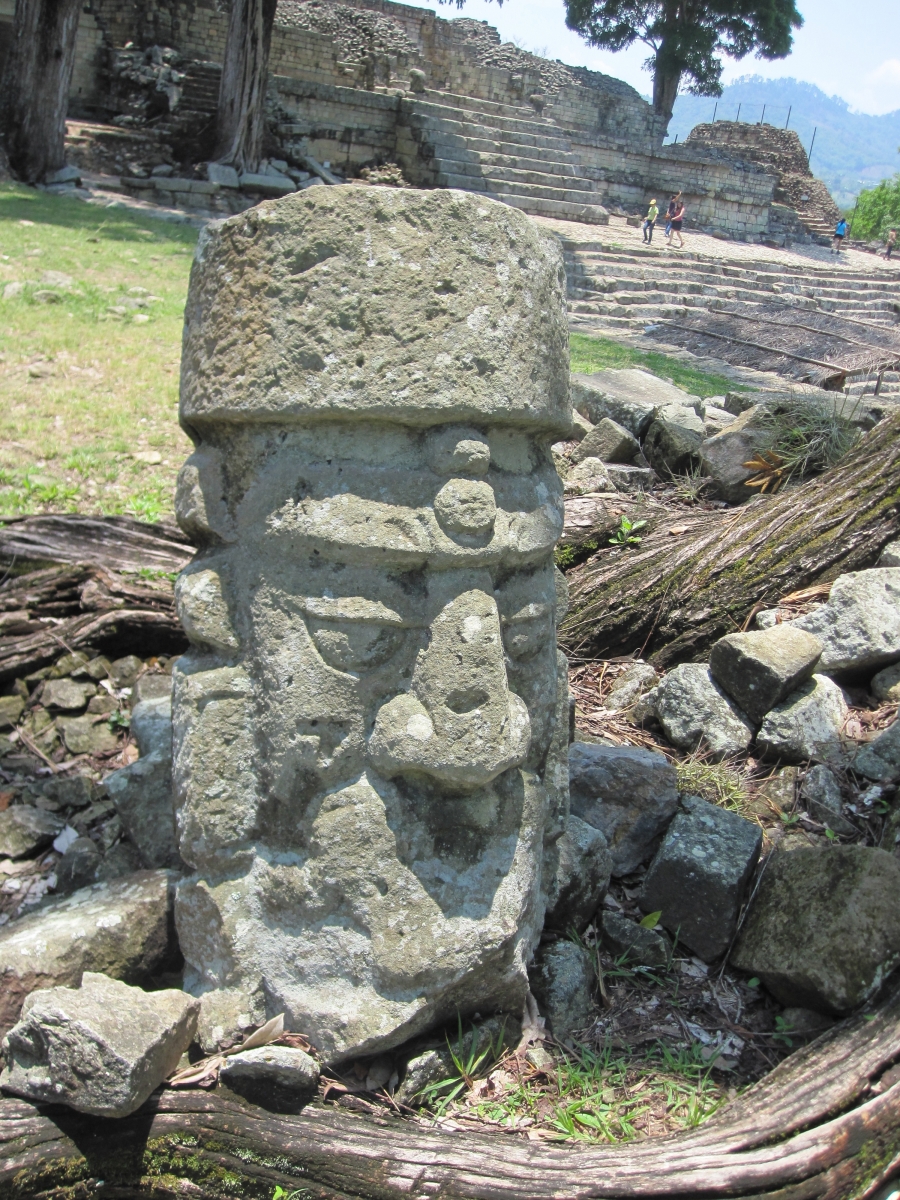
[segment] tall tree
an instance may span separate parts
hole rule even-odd
[[[257,170],[262,152],[269,55],[277,0],[232,0],[218,104],[217,133],[215,157],[217,161],[231,165],[242,171],[252,172]]]
[[[4,122],[8,155],[12,169],[23,180],[30,183],[40,182],[51,172],[65,165],[65,117],[74,64],[76,33],[83,0],[16,0],[12,42],[4,84]]]
[[[793,31],[804,23],[792,0],[565,0],[568,27],[579,33],[591,45],[619,52],[640,40],[653,50],[645,65],[654,75],[653,103],[656,113],[670,120],[680,83],[685,76],[690,80],[687,90],[696,95],[715,96],[722,94],[720,53],[739,60],[754,50],[759,57],[770,59],[786,57],[792,49]]]

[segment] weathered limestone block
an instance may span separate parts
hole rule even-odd
[[[558,591],[552,553],[563,524],[562,491],[549,446],[570,430],[564,272],[559,247],[517,210],[466,193],[349,188],[308,190],[207,228],[198,247],[186,313],[180,418],[197,446],[183,471],[176,500],[179,520],[204,547],[177,586],[178,610],[193,647],[176,665],[173,696],[175,805],[180,854],[194,873],[179,886],[176,914],[188,990],[203,997],[200,1034],[205,1046],[237,1031],[242,1021],[285,1013],[287,1028],[306,1032],[327,1063],[385,1050],[458,1013],[520,1011],[528,986],[525,966],[539,934],[568,814],[566,661],[555,650]]]

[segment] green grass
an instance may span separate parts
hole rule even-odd
[[[120,207],[106,208],[13,185],[0,185],[0,516],[40,511],[126,512],[148,521],[171,514],[175,476],[191,445],[177,425],[177,392],[183,310],[196,231],[188,227],[150,219]],[[60,282],[47,272],[68,276],[72,283]]]
[[[636,350],[613,339],[572,333],[570,337],[571,370],[576,373],[589,374],[605,369],[642,368],[653,374],[670,381],[691,394],[704,398],[723,395],[729,391],[747,391],[751,389],[736,384],[727,377],[700,371],[662,353]]]

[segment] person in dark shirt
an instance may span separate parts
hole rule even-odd
[[[673,194],[670,199],[667,210],[666,219],[665,233],[667,240],[670,236],[671,230],[671,222],[677,208],[681,193]]]
[[[679,199],[670,223],[670,232],[668,236],[669,246],[674,245],[673,238],[677,235],[679,240],[678,245],[681,249],[684,244],[681,231],[685,214],[685,204]]]

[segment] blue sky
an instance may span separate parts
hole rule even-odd
[[[900,110],[900,0],[857,0],[853,5],[832,0],[799,0],[798,5],[806,25],[796,34],[793,54],[783,61],[767,62],[751,56],[740,62],[725,61],[725,83],[748,73],[770,77],[790,76],[816,85],[829,95],[839,95],[858,111],[877,114]],[[484,20],[498,28],[502,39],[573,65],[582,65],[624,79],[646,95],[651,90],[650,76],[641,68],[648,51],[639,44],[617,55],[589,48],[579,36],[566,29],[563,0],[506,0],[501,7],[490,0],[466,0],[461,10],[453,4],[439,5],[433,1],[416,5],[432,9],[447,18],[462,16]]]

